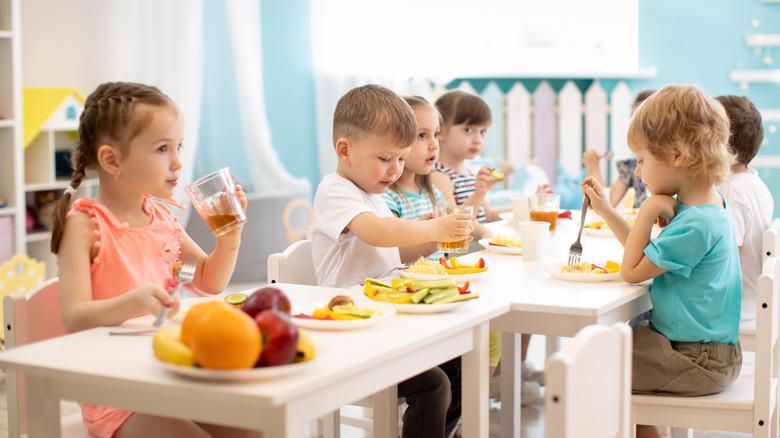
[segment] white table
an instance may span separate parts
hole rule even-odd
[[[502,437],[520,437],[520,333],[571,337],[584,327],[593,324],[610,324],[620,321],[627,321],[651,308],[648,290],[649,281],[637,286],[618,281],[587,283],[555,280],[543,271],[542,265],[558,261],[565,265],[570,245],[576,240],[580,212],[572,211],[575,221],[560,221],[545,262],[524,262],[522,256],[498,254],[490,250],[468,255],[469,259],[482,256],[490,270],[472,284],[474,289],[484,291],[485,298],[507,300],[510,304],[510,311],[492,320],[489,328],[502,331],[501,399],[502,409],[501,417]],[[623,248],[615,237],[595,237],[584,233],[582,237],[582,261],[603,261],[608,259],[621,263]],[[491,230],[496,234],[520,235],[509,224],[499,222],[490,224]]]
[[[463,378],[462,384],[464,436],[488,437],[488,326],[490,320],[506,312],[510,306],[507,302],[478,299],[467,302],[453,312],[421,315],[397,314],[382,324],[362,330],[337,332],[309,331],[315,343],[327,350],[316,362],[295,374],[275,380],[245,383],[214,383],[186,379],[170,372],[153,357],[150,336],[108,336],[109,328],[99,328],[13,349],[0,353],[0,367],[26,374],[28,430],[30,438],[59,436],[60,419],[59,400],[64,399],[117,407],[146,413],[261,430],[268,437],[299,437],[303,424],[351,402],[374,395],[376,436],[396,437],[397,418],[385,418],[378,412],[396,412],[396,384],[462,354]],[[295,303],[326,302],[336,294],[360,295],[360,291],[279,284]],[[152,318],[148,316],[125,324],[129,326],[149,327]]]

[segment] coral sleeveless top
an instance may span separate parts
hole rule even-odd
[[[142,208],[150,218],[150,223],[144,227],[132,228],[126,223],[120,223],[112,213],[103,205],[91,199],[85,198],[76,200],[71,208],[69,214],[77,211],[87,213],[95,227],[97,253],[91,264],[92,298],[97,300],[113,298],[136,288],[151,285],[157,285],[164,288],[166,280],[172,277],[173,268],[179,256],[182,241],[178,234],[183,231],[177,218],[166,208],[154,200],[149,195],[145,195]],[[92,436],[110,438],[127,419],[134,412],[112,408],[85,404],[81,403],[83,422]],[[170,199],[165,201],[183,209],[183,203]]]

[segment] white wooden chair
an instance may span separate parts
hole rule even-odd
[[[770,225],[770,228],[763,233],[762,256],[762,263],[766,258],[771,256],[780,257],[780,218],[776,218]],[[756,326],[755,322],[741,324],[740,329],[740,341],[743,351],[755,351],[756,337]]]
[[[58,278],[53,278],[40,284],[27,293],[14,293],[4,297],[3,302],[5,320],[4,328],[6,348],[13,348],[67,334],[60,313],[58,291]],[[27,425],[25,386],[24,375],[7,370],[7,409],[9,437],[16,438],[26,433]],[[61,432],[63,437],[86,437],[90,436],[82,422],[81,412],[64,416],[61,421]]]
[[[780,361],[780,346],[778,342],[778,299],[780,295],[780,261],[775,257],[768,257],[764,263],[762,273],[758,280],[757,303],[757,322],[755,364],[755,372],[751,374],[743,371],[734,383],[719,394],[695,397],[681,397],[654,395],[632,395],[633,424],[666,425],[675,428],[672,432],[674,437],[692,436],[690,429],[701,429],[752,433],[754,437],[777,437],[778,421],[778,365]],[[676,428],[688,428],[683,431]]]
[[[545,414],[546,438],[565,438],[586,435],[591,438],[627,438],[631,436],[630,406],[631,402],[631,373],[632,335],[630,327],[625,323],[618,323],[611,326],[590,325],[580,330],[568,346],[550,357],[546,367]]]
[[[306,199],[297,198],[290,201],[286,206],[282,214],[282,221],[285,234],[289,244],[306,239],[308,231],[312,223],[313,217],[312,206]],[[292,223],[291,219],[294,211],[301,210],[306,214],[305,219],[305,225],[300,228],[296,228]]]
[[[267,261],[268,283],[287,283],[309,285],[317,285],[311,249],[311,240],[300,240],[292,244],[281,253],[274,253],[269,256]],[[330,415],[324,417],[321,421],[311,422],[312,436],[324,436],[328,438],[338,438],[340,434],[340,425],[344,424],[368,430],[377,429],[370,418],[353,417],[341,414],[337,411]],[[371,397],[351,403],[351,405],[371,408],[373,402]],[[403,403],[403,399],[399,399],[399,405]]]

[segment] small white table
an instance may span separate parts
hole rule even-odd
[[[520,333],[573,337],[583,327],[593,324],[610,324],[620,321],[627,321],[651,308],[648,290],[649,282],[633,285],[620,281],[597,282],[591,283],[562,281],[551,277],[541,269],[546,263],[559,262],[565,264],[568,256],[569,248],[576,239],[579,224],[566,220],[559,221],[558,230],[552,239],[546,262],[525,262],[522,256],[498,254],[487,250],[469,255],[469,259],[480,256],[484,258],[489,269],[487,273],[473,283],[473,289],[483,291],[486,298],[510,301],[510,311],[492,320],[489,328],[502,331],[501,388],[501,419],[502,437],[520,437],[520,355]],[[581,242],[583,247],[582,261],[603,261],[607,259],[621,263],[623,248],[615,237],[596,237],[583,233]],[[506,222],[490,223],[491,230],[496,234],[520,235]],[[572,211],[575,220],[579,222],[579,211]]]
[[[309,331],[316,345],[326,348],[326,353],[300,372],[275,380],[241,383],[217,383],[192,380],[173,374],[153,357],[150,336],[109,336],[110,328],[98,328],[0,352],[0,367],[26,374],[28,434],[31,438],[59,436],[60,426],[59,400],[64,399],[117,407],[152,414],[260,430],[268,437],[300,437],[302,424],[359,399],[374,395],[376,436],[397,436],[397,418],[382,416],[380,412],[395,412],[398,383],[458,356],[463,356],[462,405],[464,436],[488,437],[488,326],[490,320],[509,310],[508,302],[476,298],[467,302],[452,312],[420,315],[397,314],[383,323],[366,329],[341,332]],[[360,291],[285,284],[278,284],[294,303],[326,302],[336,294],[361,295]],[[148,316],[128,322],[124,325],[149,328],[152,318]]]

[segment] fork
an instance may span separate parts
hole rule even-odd
[[[197,263],[197,256],[194,254],[187,254],[184,259],[181,266],[176,275],[177,285],[173,295],[174,301],[180,293],[181,285],[190,283],[193,280]],[[153,327],[160,327],[166,318],[169,310],[169,306],[164,306],[162,310],[153,323]]]
[[[413,265],[417,261],[418,261],[422,255],[418,253],[409,258],[406,262],[394,267],[391,269],[383,273],[375,278],[380,279],[396,270],[401,269],[406,269]],[[363,284],[366,282],[364,280]]]
[[[582,246],[580,241],[588,206],[589,200],[588,196],[583,193],[583,203],[581,213],[581,218],[579,230],[577,238],[570,248],[568,258],[567,268],[570,273],[574,271],[574,264],[580,262],[582,253]],[[592,184],[586,183],[590,186]]]

